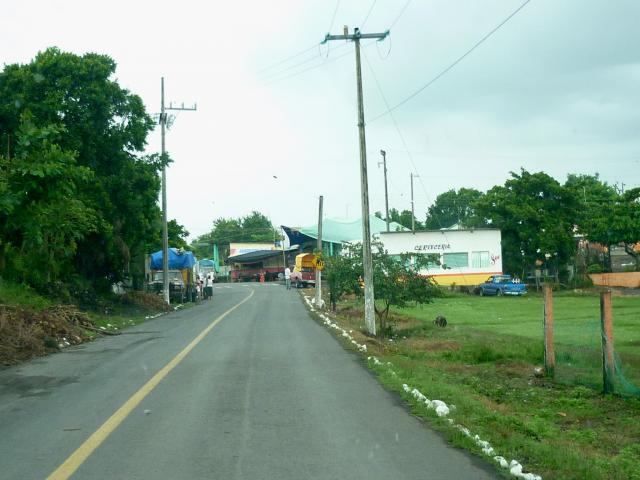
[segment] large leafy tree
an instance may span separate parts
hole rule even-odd
[[[507,272],[517,272],[522,276],[538,262],[544,262],[557,272],[572,259],[575,252],[574,229],[578,206],[575,198],[571,191],[543,172],[530,173],[522,168],[520,174],[513,173],[503,186],[496,186],[489,190],[476,204],[477,213],[488,224],[502,231],[503,266]]]
[[[127,275],[132,258],[141,258],[149,242],[157,235],[159,214],[157,203],[159,184],[158,172],[166,160],[156,156],[146,157],[141,155],[148,134],[155,124],[146,112],[141,99],[122,87],[112,78],[116,68],[115,62],[108,56],[90,53],[81,56],[51,48],[38,54],[31,63],[24,65],[7,65],[0,76],[0,132],[11,138],[16,138],[21,116],[28,111],[35,126],[62,125],[65,133],[58,138],[58,145],[62,151],[74,152],[77,165],[91,169],[92,183],[80,185],[74,197],[95,212],[95,227],[91,233],[78,240],[74,259],[77,272],[92,281],[95,286],[107,287],[110,283]]]
[[[214,220],[212,231],[197,238],[192,245],[197,255],[209,256],[211,251],[211,245],[215,244],[219,245],[221,260],[225,261],[229,254],[229,244],[237,242],[262,243],[272,242],[276,239],[282,238],[277,233],[268,217],[257,211],[253,211],[244,217],[236,218],[219,218]]]
[[[20,281],[25,281],[42,288],[73,272],[72,260],[77,251],[79,242],[96,230],[96,212],[78,198],[78,190],[94,179],[91,170],[86,167],[78,166],[74,154],[59,147],[56,142],[63,131],[62,127],[52,125],[38,129],[26,114],[16,133],[17,140],[12,159],[0,156],[0,264],[9,275]]]
[[[455,224],[457,224],[464,228],[468,228],[481,227],[486,225],[483,219],[477,216],[475,209],[475,204],[483,196],[482,192],[472,188],[461,188],[457,191],[453,189],[438,195],[433,205],[429,207],[425,224],[426,229],[436,229],[447,228]]]

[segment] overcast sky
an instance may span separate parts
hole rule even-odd
[[[363,47],[363,76],[366,118],[370,120],[386,111],[385,101],[394,106],[427,83],[519,7],[524,0],[382,0],[280,0],[235,2],[223,1],[153,1],[23,0],[3,2],[0,35],[0,58],[4,64],[29,62],[37,52],[53,45],[75,53],[96,52],[109,55],[118,63],[116,77],[121,85],[142,97],[150,114],[160,109],[160,76],[165,76],[166,102],[197,102],[198,112],[180,112],[167,136],[167,148],[175,162],[168,170],[168,215],[184,225],[193,237],[209,231],[215,217],[237,217],[259,209],[277,225],[311,225],[317,220],[317,196],[324,195],[326,217],[360,217],[360,190],[354,47],[344,41],[316,47],[327,32],[342,33],[342,26],[360,27],[373,6],[362,32],[392,31],[388,40]],[[420,175],[415,184],[416,213],[420,218],[439,193],[453,188],[472,187],[483,190],[504,182],[513,170],[545,171],[562,182],[568,173],[599,173],[606,182],[640,187],[640,2],[633,0],[532,0],[497,32],[439,80],[397,110],[391,115],[367,123],[367,141],[371,211],[384,210],[384,187],[379,150],[387,150],[390,206],[410,209],[410,172]],[[148,152],[159,151],[160,130],[150,134]],[[308,48],[308,52],[279,64],[275,64]]]

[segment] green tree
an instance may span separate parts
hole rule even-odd
[[[376,301],[375,310],[379,325],[380,336],[386,336],[391,329],[388,323],[390,306],[404,308],[411,304],[423,304],[432,302],[435,297],[441,296],[441,291],[430,278],[419,274],[420,270],[430,262],[438,262],[436,255],[406,254],[395,256],[389,255],[380,242],[373,242],[372,247],[373,275],[374,289]],[[362,244],[358,243],[343,247],[340,257],[327,259],[326,268],[330,291],[330,297],[333,309],[341,296],[352,291],[361,296],[363,291],[358,282],[363,276]],[[334,287],[333,294],[330,290]]]
[[[154,122],[146,112],[141,99],[122,88],[112,79],[117,64],[108,56],[90,53],[81,56],[51,48],[38,54],[31,63],[24,65],[7,65],[0,76],[0,132],[14,139],[19,128],[21,115],[28,112],[34,125],[43,128],[49,125],[62,125],[65,131],[57,140],[60,150],[67,152],[74,152],[77,164],[92,171],[92,182],[79,185],[73,197],[95,213],[95,227],[91,233],[78,239],[74,262],[77,273],[90,279],[95,287],[108,288],[109,284],[128,275],[132,258],[142,258],[149,243],[157,236],[159,213],[157,198],[160,186],[158,173],[167,159],[141,155],[148,133],[154,128]]]
[[[406,228],[410,229],[412,228],[412,214],[410,210],[404,210],[400,212],[395,208],[391,208],[389,211],[389,217],[390,221],[395,222],[401,225]],[[416,230],[421,229],[423,226],[421,222],[417,220],[416,216],[413,216],[415,222],[415,226]]]
[[[25,281],[42,289],[72,273],[72,260],[77,250],[79,242],[96,230],[96,216],[94,211],[77,198],[78,189],[87,184],[93,179],[91,169],[77,165],[75,154],[62,150],[56,142],[65,129],[59,126],[36,127],[32,122],[29,115],[24,115],[17,132],[17,141],[13,158],[0,157],[0,266],[18,281]]]
[[[464,228],[474,228],[486,226],[484,220],[477,216],[475,209],[476,202],[482,197],[483,193],[473,188],[462,188],[457,191],[453,189],[438,195],[433,205],[429,207],[425,224],[426,229],[436,229],[447,228],[455,224],[457,224]]]
[[[187,240],[189,233],[184,226],[180,224],[174,218],[167,223],[168,239],[170,247],[181,248],[189,251],[189,245]]]
[[[238,242],[259,243],[270,243],[282,238],[276,231],[268,218],[259,212],[255,211],[241,218],[219,218],[214,220],[212,232],[199,236],[193,243],[196,253],[203,251],[211,252],[211,245],[218,244],[221,259],[224,263],[229,255],[229,244]]]
[[[544,262],[558,273],[561,268],[572,260],[575,252],[574,229],[577,207],[576,200],[571,191],[561,185],[553,178],[542,172],[530,173],[523,169],[519,174],[511,173],[512,178],[508,179],[503,186],[495,186],[477,201],[476,212],[488,225],[500,229],[502,233],[503,264],[506,271],[519,274],[524,277],[528,269],[532,269],[537,260]]]
[[[583,200],[578,222],[579,231],[585,235],[589,241],[596,242],[607,246],[610,253],[612,245],[623,244],[626,253],[634,259],[636,271],[640,271],[640,254],[633,248],[640,240],[640,188],[631,189],[621,194],[617,193],[613,187],[600,183],[596,176],[585,179],[583,175],[579,180],[588,185],[583,187],[579,184],[575,187],[576,179],[571,177],[567,182],[579,198]],[[611,261],[609,255],[607,269],[611,271]]]

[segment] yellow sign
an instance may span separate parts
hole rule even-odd
[[[319,259],[315,261],[315,268],[320,271],[322,271],[323,270],[325,265],[323,260]]]

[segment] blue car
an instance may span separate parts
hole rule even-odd
[[[482,284],[478,288],[478,292],[481,296],[490,295],[495,295],[499,296],[506,295],[525,295],[527,292],[526,285],[508,275],[495,275],[490,277]]]

